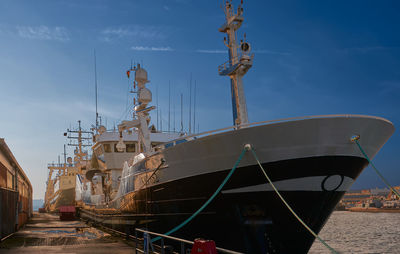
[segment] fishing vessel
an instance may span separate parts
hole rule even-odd
[[[71,157],[66,158],[66,147],[64,144],[64,163],[61,163],[59,158],[58,163],[48,163],[48,177],[45,194],[44,205],[45,210],[49,212],[57,212],[61,206],[75,206],[83,200],[88,181],[85,178],[85,173],[90,166],[88,158],[88,153],[82,149],[91,144],[83,142],[86,141],[91,140],[91,137],[86,137],[82,135],[88,134],[92,135],[92,132],[82,130],[81,125],[81,121],[78,121],[78,128],[75,130],[68,129],[64,134],[70,141],[67,145],[75,147],[74,152],[74,159]]]
[[[51,212],[56,212],[60,206],[75,206],[75,187],[77,171],[72,162],[71,157],[68,157],[68,162],[62,163],[54,163],[48,164],[48,168],[49,172],[46,189],[44,207],[46,211]]]
[[[243,77],[252,66],[254,56],[246,39],[238,41],[236,33],[244,21],[242,4],[236,10],[231,1],[226,1],[223,7],[227,21],[220,27],[219,32],[227,34],[224,43],[228,48],[229,60],[218,68],[220,75],[230,77],[234,126],[198,134],[181,136],[154,146],[149,114],[155,107],[150,105],[153,96],[146,85],[149,81],[147,71],[138,64],[129,71],[135,73],[134,84],[137,89],[137,102],[134,109],[134,120],[125,121],[118,126],[118,142],[113,141],[117,151],[127,151],[129,142],[135,142],[135,150],[124,164],[119,180],[117,193],[106,205],[124,213],[129,213],[133,217],[135,227],[144,227],[153,232],[165,233],[175,228],[206,204],[206,208],[172,235],[191,240],[200,237],[214,240],[220,247],[244,253],[307,253],[315,238],[307,231],[280,200],[270,184],[266,180],[258,162],[266,171],[273,183],[292,208],[313,231],[319,232],[340,200],[368,163],[352,140],[354,136],[360,137],[358,141],[370,159],[375,156],[394,131],[393,123],[380,117],[359,115],[329,115],[289,118],[249,124],[243,86]],[[137,133],[136,140],[124,140],[126,133]],[[225,179],[229,179],[221,190],[216,192]],[[96,159],[101,160],[102,153],[95,153]],[[230,177],[232,167],[237,167]],[[258,158],[254,157],[250,150],[254,151]],[[215,199],[207,203],[215,195]]]

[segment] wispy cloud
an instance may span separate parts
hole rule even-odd
[[[278,55],[287,56],[291,55],[291,53],[287,52],[274,51],[270,50],[252,50],[253,53],[262,54]]]
[[[173,51],[175,50],[170,47],[168,46],[166,47],[155,47],[139,46],[132,46],[131,49],[137,51]]]
[[[43,26],[18,26],[16,27],[18,35],[23,38],[31,39],[46,40],[66,41],[70,40],[70,38],[67,29],[64,27],[50,27],[42,25]]]
[[[101,31],[101,39],[104,41],[109,42],[120,39],[134,37],[138,39],[161,39],[165,37],[165,28],[161,27],[152,26],[136,25],[131,26],[109,27]]]
[[[169,11],[170,9],[170,7],[169,7],[165,5],[163,6],[164,10]]]
[[[200,53],[214,54],[218,54],[227,53],[227,50],[219,50],[215,49],[213,50],[201,49],[197,49],[199,50],[195,50],[195,52]]]
[[[399,91],[400,93],[400,81],[398,80],[393,80],[389,81],[384,81],[379,84],[381,86],[380,93],[382,95],[393,95],[398,93]]]
[[[214,49],[198,49],[194,51],[198,53],[215,54],[225,54],[229,51],[228,50]],[[290,55],[290,53],[286,52],[282,52],[267,50],[252,50],[253,53],[262,54],[280,55]]]
[[[363,53],[363,54],[372,52],[388,50],[399,49],[399,47],[395,47],[379,46],[366,46],[362,47],[352,47],[340,49],[338,50],[339,52],[350,53]]]

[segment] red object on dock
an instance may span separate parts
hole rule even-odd
[[[216,245],[214,241],[213,240],[195,239],[193,247],[191,251],[191,254],[217,254]]]
[[[59,208],[60,220],[74,220],[75,218],[75,206],[60,206]]]

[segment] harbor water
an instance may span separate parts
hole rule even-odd
[[[400,213],[368,213],[358,212],[336,211],[332,215],[320,233],[320,237],[325,240],[328,244],[340,253],[400,253],[400,242],[399,238],[400,232]],[[309,253],[311,254],[324,253],[330,253],[323,244],[316,239]]]

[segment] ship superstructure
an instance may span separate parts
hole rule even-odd
[[[93,190],[91,204],[99,206],[107,206],[111,200],[116,198],[120,185],[121,181],[125,181],[122,175],[122,170],[124,162],[129,160],[134,156],[138,154],[150,155],[156,150],[158,146],[172,140],[179,138],[183,134],[176,132],[165,132],[159,131],[153,126],[149,126],[150,120],[149,111],[155,109],[155,106],[147,107],[152,100],[152,95],[150,90],[145,87],[148,82],[147,73],[139,64],[126,72],[130,78],[130,72],[134,72],[133,92],[138,95],[134,100],[134,112],[131,120],[122,121],[118,126],[118,130],[108,130],[103,126],[99,126],[97,133],[94,137],[93,153],[90,170],[87,171],[86,178],[92,182]]]

